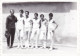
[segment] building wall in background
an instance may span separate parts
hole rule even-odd
[[[16,18],[18,15],[19,17],[19,10],[22,9],[25,11],[25,10],[30,11],[30,16],[28,17],[32,18],[35,16],[33,16],[35,12],[39,13],[39,15],[42,14],[44,14],[46,19],[48,19],[48,13],[51,12],[55,15],[53,17],[54,19],[58,25],[57,31],[56,29],[54,36],[55,36],[55,43],[56,41],[59,45],[60,43],[63,44],[68,44],[66,43],[73,45],[73,44],[76,45],[77,43],[77,17],[76,19],[77,16],[76,3],[19,3],[17,4],[3,4],[3,40],[5,40],[6,39],[4,35],[5,32],[5,28],[6,18],[9,14],[10,9],[14,9],[15,11]],[[14,38],[17,39],[17,37]]]
[[[22,9],[25,11],[26,10],[32,12],[30,13],[41,12],[47,12],[45,13],[53,12],[54,14],[54,12],[58,13],[56,12],[61,13],[70,12],[70,10],[76,10],[77,8],[77,3],[75,2],[26,2],[22,3],[3,3],[2,8],[3,6],[3,13],[9,13],[10,8],[11,9],[14,9],[17,14],[21,8]]]

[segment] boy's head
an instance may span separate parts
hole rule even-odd
[[[29,15],[29,11],[25,11],[25,15]]]
[[[41,19],[44,19],[44,15],[42,13],[40,16]]]
[[[14,10],[12,8],[10,11],[11,16],[12,15],[14,14]]]
[[[49,13],[49,17],[53,17],[53,13]]]
[[[49,13],[49,20],[51,20],[53,16],[53,13]]]
[[[22,13],[23,15],[24,11],[22,9],[19,11],[21,15]]]
[[[37,17],[38,17],[38,13],[35,13],[34,16]]]

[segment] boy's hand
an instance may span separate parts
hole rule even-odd
[[[40,26],[39,29],[41,28]]]
[[[8,29],[5,30],[8,31]]]
[[[55,31],[56,30],[52,30],[53,34]]]

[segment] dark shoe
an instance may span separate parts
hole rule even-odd
[[[12,46],[8,47],[11,48],[12,48]]]

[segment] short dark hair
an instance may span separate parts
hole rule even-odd
[[[29,11],[24,11],[27,12],[29,15]]]
[[[49,13],[49,16],[53,17],[53,13]]]
[[[40,17],[45,15],[43,14],[41,14]]]
[[[21,9],[20,12],[23,13],[25,12]]]
[[[38,17],[38,13],[34,13],[37,15]]]
[[[14,11],[14,9],[10,9],[10,14],[11,12],[11,10]]]

